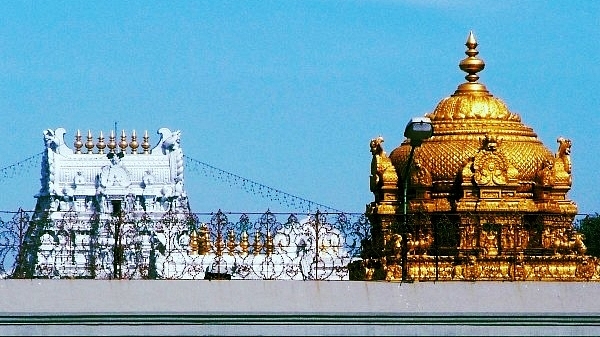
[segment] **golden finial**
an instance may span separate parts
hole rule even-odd
[[[267,232],[267,236],[265,246],[267,255],[271,255],[274,251],[274,245],[273,238],[270,233],[271,232]]]
[[[119,143],[119,146],[121,150],[121,152],[125,152],[128,146],[128,143],[127,143],[125,130],[122,130],[121,139]]]
[[[131,153],[133,154],[137,154],[137,149],[139,146],[138,142],[137,141],[137,135],[135,130],[132,130],[132,132],[131,141],[129,145],[131,149]]]
[[[464,53],[468,56],[459,62],[459,68],[468,74],[464,78],[468,81],[460,85],[454,94],[479,93],[489,94],[484,85],[477,82],[480,77],[476,74],[485,68],[485,62],[476,56],[480,53],[476,49],[478,44],[472,31],[470,31],[465,45],[468,49]]]
[[[247,231],[244,230],[241,235],[240,247],[241,249],[240,255],[243,257],[247,256],[248,255],[248,251],[249,245],[248,235]]]
[[[254,236],[253,251],[254,255],[258,255],[260,254],[263,247],[263,245],[261,241],[261,237],[259,232],[257,231],[255,231]]]
[[[148,154],[150,146],[149,141],[148,131],[146,130],[144,134],[143,139],[142,145],[143,151],[144,154]]]
[[[78,128],[75,138],[74,146],[75,148],[75,153],[77,154],[81,154],[81,148],[83,147],[83,143],[81,140],[82,137],[81,134],[80,130]]]
[[[465,53],[468,57],[462,60],[459,65],[460,69],[468,73],[465,79],[470,82],[475,82],[480,78],[476,73],[481,71],[484,69],[485,65],[484,61],[475,56],[480,53],[475,49],[478,45],[471,30],[465,44],[468,48]]]
[[[210,253],[211,249],[210,234],[210,232],[206,224],[202,224],[200,227],[199,240],[198,250],[200,255],[205,255],[209,253]]]
[[[93,151],[94,146],[92,134],[90,129],[89,131],[88,129],[87,140],[85,144],[86,149],[87,147],[87,153],[92,153]]]
[[[237,246],[235,233],[233,229],[230,229],[228,233],[227,240],[227,246],[229,255],[232,256],[234,255],[236,247]]]
[[[99,150],[98,154],[104,154],[104,149],[106,146],[105,141],[104,143],[104,138],[103,133],[101,130],[98,138],[98,142],[96,145],[96,146]]]
[[[217,234],[216,242],[215,243],[215,248],[216,246],[215,252],[217,256],[222,256],[226,244],[223,240],[222,234],[221,231],[218,231]]]
[[[117,145],[116,142],[116,137],[113,129],[110,133],[109,140],[108,145],[107,145],[110,150],[109,152],[111,153],[115,153],[115,149]]]
[[[199,240],[197,231],[194,229],[193,229],[190,235],[189,242],[189,255],[198,255],[198,250],[199,246],[198,241]]]

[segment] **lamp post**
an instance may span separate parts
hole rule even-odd
[[[421,145],[424,140],[432,137],[433,133],[433,126],[431,120],[426,117],[415,117],[410,120],[405,129],[404,134],[405,137],[410,140],[410,145],[411,147],[408,159],[404,168],[403,177],[403,224],[402,233],[401,233],[403,242],[402,263],[402,281],[406,281],[407,277],[407,237],[406,233],[408,228],[407,223],[407,204],[408,178],[414,155],[415,148]]]

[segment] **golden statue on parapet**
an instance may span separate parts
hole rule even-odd
[[[382,145],[384,141],[383,137],[380,136],[370,141],[370,150],[372,154],[371,168],[370,187],[371,191],[375,194],[376,201],[383,201],[385,198],[384,193],[391,188],[394,189],[398,181],[395,169],[385,152]]]
[[[372,155],[370,185],[375,200],[367,205],[366,212],[372,227],[370,241],[365,243],[361,273],[355,273],[357,279],[398,281],[499,280],[600,281],[600,262],[595,258],[587,256],[582,234],[577,232],[573,225],[578,206],[566,196],[572,184],[571,141],[563,137],[558,138],[558,150],[555,154],[540,141],[532,128],[522,123],[519,115],[510,111],[504,102],[493,96],[479,80],[479,73],[486,65],[478,56],[477,43],[471,32],[467,41],[467,57],[461,61],[460,68],[467,73],[466,82],[459,85],[454,94],[441,100],[432,112],[427,114],[433,128],[433,136],[415,148],[408,138],[388,156],[383,149],[383,137],[372,138],[370,145]]]

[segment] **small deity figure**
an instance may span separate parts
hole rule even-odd
[[[177,196],[181,197],[185,197],[186,196],[185,193],[183,186],[183,179],[176,176],[175,181],[174,194]]]
[[[542,247],[545,248],[551,248],[552,245],[554,241],[554,234],[549,227],[545,227],[543,231],[542,232]]]
[[[482,143],[482,149],[486,150],[484,151],[494,152],[496,151],[501,142],[501,139],[499,139],[494,135],[488,134],[487,133],[481,141]]]
[[[502,230],[501,240],[503,249],[511,249],[515,247],[514,240],[515,233],[515,229],[511,226],[509,227],[503,227]]]
[[[144,175],[142,178],[142,187],[145,188],[155,183],[155,178],[150,169],[146,170]]]
[[[485,252],[487,256],[494,256],[498,254],[497,245],[497,239],[496,235],[497,233],[493,230],[482,230],[480,239],[481,245]]]
[[[58,199],[54,199],[50,204],[50,210],[53,211],[57,211],[59,207],[59,201]]]
[[[85,184],[85,176],[84,178],[83,173],[80,169],[75,176],[74,179],[74,187],[76,188]]]
[[[104,188],[112,186],[123,187],[127,187],[131,184],[128,172],[124,168],[121,163],[121,159],[125,155],[121,152],[117,154],[113,153],[109,153],[107,156],[111,161],[111,165],[104,166],[101,171],[99,179],[100,186]]]
[[[467,225],[461,230],[460,235],[460,249],[472,249],[476,247],[477,247],[477,237],[475,229],[475,226],[471,225]]]
[[[136,198],[134,194],[130,193],[126,196],[126,210],[129,212],[135,210],[136,200]]]
[[[73,206],[73,200],[74,192],[73,188],[68,187],[64,187],[62,191],[63,195],[59,205],[61,211],[65,211],[71,209]]]

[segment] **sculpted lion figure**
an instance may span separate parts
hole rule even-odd
[[[564,165],[564,169],[567,173],[571,173],[571,163],[570,156],[572,143],[570,139],[567,139],[563,137],[559,137],[556,141],[560,144],[559,145],[558,151],[556,155],[556,158],[562,160],[562,161]]]
[[[397,183],[397,177],[395,169],[392,164],[391,160],[387,157],[382,144],[384,140],[380,135],[379,137],[375,138],[370,141],[370,150],[372,154],[370,185],[371,190],[375,195],[376,201],[380,201],[383,196],[382,188],[384,188],[384,185],[388,187],[394,187]]]
[[[180,145],[181,130],[172,131],[167,128],[162,128],[157,131],[161,136],[161,141],[163,153],[165,153],[179,149]]]
[[[370,143],[370,152],[374,155],[385,156],[385,152],[384,152],[382,144],[384,141],[383,137],[379,136],[378,137],[371,140]]]
[[[71,151],[66,145],[64,141],[64,136],[67,131],[63,128],[59,128],[55,130],[49,129],[44,130],[43,135],[44,133],[44,140],[46,147],[52,150],[57,153],[66,153]]]

